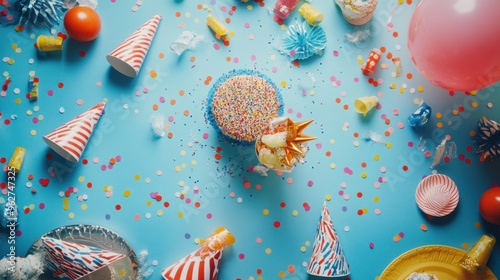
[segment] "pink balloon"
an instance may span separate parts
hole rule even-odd
[[[421,0],[414,9],[410,22],[408,36],[408,46],[411,58],[416,67],[426,79],[443,88],[456,91],[470,91],[485,88],[500,80],[500,0]]]

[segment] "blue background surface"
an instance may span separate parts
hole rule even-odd
[[[219,279],[317,279],[306,275],[306,267],[310,255],[322,204],[326,200],[338,235],[351,269],[350,279],[375,279],[391,261],[406,251],[423,245],[440,244],[468,250],[485,232],[500,237],[500,229],[482,219],[478,209],[481,195],[500,180],[497,161],[480,162],[470,132],[475,130],[480,116],[496,120],[500,100],[498,84],[471,94],[457,92],[453,95],[425,80],[412,65],[406,44],[409,19],[416,3],[381,0],[372,20],[366,26],[354,27],[346,22],[334,1],[315,1],[310,3],[326,14],[322,24],[329,40],[323,55],[313,57],[295,66],[278,50],[287,25],[303,20],[295,10],[282,26],[272,19],[273,0],[264,2],[215,1],[100,1],[97,8],[102,20],[101,34],[94,42],[80,43],[67,38],[60,53],[40,53],[33,46],[38,35],[50,35],[51,30],[42,27],[16,33],[13,25],[0,25],[0,73],[8,73],[12,79],[9,89],[0,98],[0,156],[4,170],[16,146],[26,147],[27,152],[22,169],[16,180],[16,202],[20,210],[16,251],[22,257],[36,239],[54,228],[75,224],[93,224],[107,227],[125,238],[135,251],[148,250],[150,260],[158,261],[151,279],[160,279],[160,270],[197,249],[196,238],[205,238],[219,226],[224,226],[235,235],[236,243],[224,252]],[[297,166],[291,173],[270,172],[266,178],[248,169],[258,164],[252,147],[232,144],[221,139],[205,119],[207,93],[218,77],[232,69],[256,69],[272,79],[282,92],[285,115],[297,121],[315,120],[304,132],[319,138],[311,142],[306,164]],[[449,134],[457,148],[457,157],[439,164],[434,170],[452,178],[458,186],[460,199],[457,209],[447,217],[430,219],[418,209],[414,192],[421,179],[433,171],[430,167],[435,147]],[[43,136],[102,100],[108,104],[79,163],[73,165],[58,156],[41,140]],[[105,58],[122,40],[158,12],[163,18],[138,78],[127,78],[110,67]],[[372,48],[387,48],[379,65],[387,64],[371,76],[380,83],[376,87],[361,73],[359,59],[366,59]],[[204,36],[204,40],[193,50],[178,56],[168,48],[184,29]],[[419,107],[413,102],[417,98],[425,100],[434,111],[427,127],[415,130],[407,125],[406,118]],[[229,47],[216,39],[204,21],[210,12],[225,23],[231,33]],[[364,117],[353,110],[354,99],[377,94],[380,106]],[[25,98],[29,71],[35,71],[40,80],[40,99],[33,103]],[[163,114],[171,137],[154,138],[149,121],[152,115]],[[367,28],[372,32],[370,38],[357,45],[348,42],[344,34]],[[497,244],[487,265],[500,276],[500,248]],[[385,55],[390,52],[402,60],[402,76],[393,77],[394,65]],[[371,131],[383,136],[388,145],[362,140]],[[100,169],[118,155],[122,159],[111,168]],[[7,254],[6,238],[0,240],[0,255]],[[422,140],[432,156],[426,157],[418,146]],[[71,187],[78,189],[68,197],[60,194]],[[54,34],[65,31],[62,25],[53,27]],[[161,202],[151,198],[154,191],[162,196]],[[69,208],[64,210],[64,199],[69,199]],[[44,187],[39,182],[44,179],[51,181]],[[105,196],[112,186],[112,196]],[[86,194],[87,200],[77,200]],[[235,6],[234,14],[227,13]]]

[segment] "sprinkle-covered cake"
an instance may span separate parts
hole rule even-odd
[[[219,78],[212,88],[209,93],[208,100],[207,117],[211,124],[226,137],[241,143],[251,144],[260,136],[263,130],[273,118],[283,114],[283,109],[282,99],[279,91],[272,81],[264,75],[254,70],[234,70]]]

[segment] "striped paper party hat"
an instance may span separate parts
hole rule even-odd
[[[138,74],[150,47],[161,19],[161,15],[156,15],[146,22],[133,33],[109,54],[106,58],[110,65],[119,72],[129,77],[136,77]]]
[[[307,274],[325,277],[341,277],[349,275],[350,273],[349,265],[345,257],[337,235],[334,229],[330,214],[325,202],[323,205],[322,211],[314,243],[312,252],[307,270]]]
[[[53,274],[54,278],[62,278],[76,280],[95,272],[124,257],[125,255],[112,252],[98,248],[75,243],[68,242],[61,240],[48,237],[43,237],[41,238],[46,255],[47,266]]]
[[[43,137],[44,141],[57,153],[64,158],[72,162],[78,162],[89,140],[98,121],[104,110],[105,104],[101,102],[55,130],[49,134]]]
[[[188,279],[205,280],[217,280],[223,249],[224,247],[232,245],[235,241],[234,236],[228,231],[224,227],[220,227],[205,240],[200,248],[163,270],[162,274],[165,280],[184,280]]]

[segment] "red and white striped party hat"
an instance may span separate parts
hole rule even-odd
[[[350,269],[337,235],[334,229],[333,224],[326,202],[324,202],[320,219],[317,230],[312,252],[307,270],[307,274],[325,277],[342,277],[350,274]]]
[[[126,256],[125,255],[112,252],[98,248],[47,237],[43,237],[41,238],[46,256],[47,266],[53,274],[54,278],[62,278],[76,280],[95,272]]]
[[[129,77],[137,77],[152,42],[161,19],[161,15],[155,15],[141,26],[109,54],[106,58],[112,67],[121,73]]]
[[[188,279],[205,280],[217,280],[219,269],[222,257],[223,248],[232,245],[235,241],[234,236],[228,231],[224,227],[220,227],[205,240],[200,248],[166,268],[161,272],[165,280],[184,280]]]
[[[44,141],[57,153],[64,158],[72,162],[78,162],[89,140],[98,121],[104,110],[105,104],[101,102],[78,116],[72,120],[59,127],[49,134],[43,137]]]

